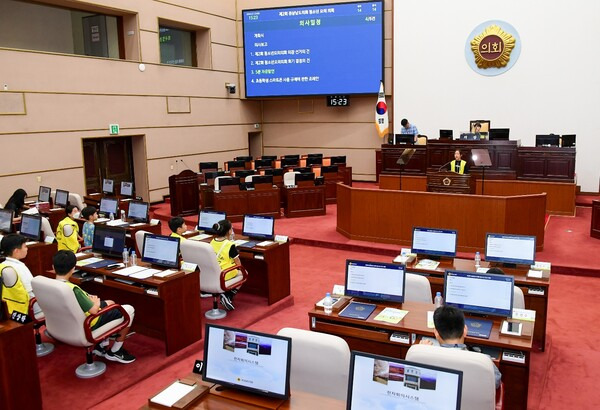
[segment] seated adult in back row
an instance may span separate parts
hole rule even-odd
[[[418,139],[418,134],[419,134],[418,130],[416,126],[409,123],[407,119],[402,119],[401,123],[402,127],[401,130],[401,134],[411,134],[415,137],[413,142],[416,143]]]

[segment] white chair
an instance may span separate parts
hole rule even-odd
[[[230,176],[219,176],[215,178],[214,183],[214,189],[215,191],[219,191],[220,189],[220,181],[224,179],[231,178]]]
[[[290,385],[292,390],[299,390],[322,396],[326,396],[341,400],[345,400],[347,396],[350,356],[350,350],[345,340],[337,336],[324,333],[292,328],[284,328],[279,331],[278,335],[292,338],[292,353],[290,373]]]
[[[405,290],[405,301],[410,302],[416,302],[433,303],[432,299],[431,286],[429,281],[426,277],[416,274],[406,273]]]
[[[292,171],[288,171],[290,172],[286,172],[283,176],[283,180],[284,186],[288,186],[288,187],[296,185],[295,184],[295,174],[297,174],[300,172]]]
[[[443,347],[416,344],[411,346],[406,355],[406,360],[409,361],[426,364],[463,371],[461,410],[492,410],[496,408],[496,393],[493,363],[487,355],[475,352]]]
[[[83,200],[80,194],[69,192],[69,195],[68,200],[70,205],[78,206],[77,207],[78,209],[81,213],[82,209],[87,205],[83,202]]]
[[[237,287],[247,280],[248,273],[243,266],[234,266],[222,271],[218,263],[215,252],[210,244],[204,242],[192,240],[186,240],[181,242],[180,247],[181,254],[184,261],[197,264],[200,271],[200,291],[213,294],[213,309],[206,312],[204,316],[208,319],[221,319],[227,316],[227,311],[218,308],[218,299],[220,294]],[[225,276],[229,271],[238,270],[237,276],[229,280],[225,281]]]
[[[44,238],[51,237],[55,237],[55,234],[53,230],[47,217],[42,217],[41,220],[41,229],[44,234]]]
[[[139,230],[135,232],[135,245],[137,254],[141,260],[143,249],[144,238],[147,233],[149,233],[148,231],[140,230]]]
[[[254,176],[255,175],[249,175],[244,178],[244,182],[249,183],[251,183]]]
[[[517,286],[513,286],[513,308],[524,309],[525,309],[525,305],[524,296],[522,289]]]
[[[106,369],[106,363],[94,361],[92,353],[94,346],[111,335],[129,326],[134,316],[133,306],[113,304],[101,310],[98,314],[86,316],[79,305],[72,289],[63,282],[43,276],[35,276],[32,281],[32,287],[38,302],[45,315],[46,325],[48,331],[55,339],[74,346],[86,347],[86,362],[76,369],[76,375],[81,378],[91,378],[101,375]],[[90,325],[91,320],[103,313],[117,308],[124,317],[112,321],[92,331]]]

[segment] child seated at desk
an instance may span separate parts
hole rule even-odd
[[[210,244],[213,248],[216,254],[218,262],[222,271],[233,266],[241,266],[241,262],[239,257],[239,253],[236,248],[234,240],[234,235],[232,225],[229,220],[225,219],[218,222],[213,225],[213,230],[216,231],[216,235],[213,239]],[[229,311],[234,310],[233,299],[239,290],[238,287],[220,294],[220,300],[225,309]],[[230,270],[225,277],[225,281],[232,279],[238,275],[239,270]]]
[[[63,282],[72,289],[79,305],[84,312],[86,316],[97,313],[107,306],[114,304],[112,300],[101,301],[98,296],[86,294],[80,287],[68,281],[75,270],[77,259],[73,252],[66,250],[60,250],[53,258],[53,263],[56,274],[56,279]],[[123,344],[129,332],[134,316],[135,311],[131,305],[122,305],[129,315],[130,321],[129,327],[123,329],[116,339],[112,347],[108,349],[109,342],[107,338],[99,344],[95,346],[93,353],[97,356],[104,357],[108,360],[128,364],[136,360],[135,356],[132,355],[123,348]],[[112,321],[122,318],[122,314],[117,310],[112,310],[99,316],[91,321],[91,329],[94,330]]]
[[[26,190],[20,188],[16,190],[4,205],[4,209],[8,210],[12,210],[14,213],[14,218],[18,218],[23,210],[26,210],[27,208],[25,205],[25,199],[27,196]]]
[[[86,221],[83,225],[82,234],[84,243],[84,247],[91,247],[93,243],[94,229],[94,221],[98,220],[98,216],[97,209],[93,206],[87,206],[82,210],[81,215]]]
[[[77,252],[80,246],[80,242],[82,239],[79,235],[79,228],[77,223],[75,220],[80,216],[79,209],[75,205],[67,205],[66,210],[67,216],[59,222],[56,233],[56,238],[58,245],[58,250],[69,250],[73,252]]]
[[[180,216],[176,216],[171,218],[168,224],[172,232],[169,236],[179,238],[181,242],[187,238],[182,236],[187,230],[187,226],[184,219]]]

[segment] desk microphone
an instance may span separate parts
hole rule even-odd
[[[182,165],[186,165],[184,166],[187,167],[188,170],[192,170],[193,171],[185,162],[183,159],[179,159],[180,162],[184,164]]]
[[[439,167],[438,171],[439,173],[442,169],[443,168],[447,165],[451,163],[454,160],[451,160],[441,166]]]

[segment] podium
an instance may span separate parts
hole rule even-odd
[[[185,170],[180,173],[169,177],[169,189],[171,212],[171,216],[180,216],[195,215],[198,213],[199,205],[199,188],[198,175],[194,172],[190,170]]]
[[[470,174],[462,174],[446,171],[440,172],[427,172],[427,192],[438,192],[464,194],[475,194],[475,178],[472,178]]]

